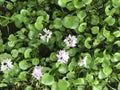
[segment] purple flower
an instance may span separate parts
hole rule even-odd
[[[12,59],[7,59],[9,58],[5,59],[1,62],[1,71],[10,70],[13,66],[11,60]]]
[[[65,44],[69,47],[75,47],[77,42],[77,40],[76,36],[73,35],[72,37],[69,33],[69,36],[64,39]]]
[[[65,63],[67,63],[69,58],[69,56],[68,52],[67,52],[64,50],[60,50],[58,54],[56,55],[58,59],[58,62]]]
[[[78,64],[80,66],[81,66],[85,65],[86,67],[87,56],[82,59],[84,60],[80,60]]]
[[[32,74],[34,78],[36,78],[38,81],[42,76],[43,75],[42,72],[43,67],[41,66],[35,66]]]
[[[49,29],[48,31],[46,28],[44,29],[43,30],[45,34],[44,35],[40,33],[41,34],[39,34],[41,39],[45,41],[46,39],[47,43],[51,37],[52,33]]]

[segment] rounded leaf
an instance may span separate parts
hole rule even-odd
[[[14,48],[11,52],[12,55],[15,59],[18,55],[18,51],[15,49]]]
[[[104,20],[109,24],[107,25],[111,26],[115,23],[115,19],[111,16],[109,16]]]
[[[27,73],[29,72],[24,71],[20,73],[18,77],[21,81],[26,81],[27,79]]]
[[[76,29],[78,27],[79,23],[79,18],[76,16],[65,16],[62,22],[63,26],[67,28],[74,29]]]
[[[67,65],[65,64],[61,64],[58,70],[59,72],[63,74],[67,72],[68,70]]]
[[[93,0],[81,0],[86,4],[90,4],[92,1]]]
[[[33,58],[32,61],[33,66],[34,65],[38,65],[39,63],[39,59],[37,58]]]
[[[33,51],[31,50],[33,49],[29,48],[25,50],[24,55],[25,58],[30,58],[30,53]]]
[[[113,56],[114,57],[110,60],[113,62],[117,62],[120,61],[120,53],[116,52]]]
[[[58,83],[58,88],[59,86],[60,90],[63,90],[67,89],[70,85],[70,83],[68,81],[64,80],[59,80]]]
[[[42,17],[44,16],[39,16],[36,21],[35,24],[34,24],[36,29],[38,30],[42,30],[43,26],[42,22],[44,18]]]
[[[45,85],[52,85],[54,82],[54,77],[53,76],[48,74],[44,74],[42,77],[41,82],[42,83]]]
[[[32,65],[25,60],[21,60],[23,61],[19,62],[19,66],[22,70],[26,70],[30,67],[32,67],[30,66]]]
[[[33,87],[32,86],[28,86],[23,90],[33,90]]]
[[[108,66],[107,66],[103,68],[103,71],[106,76],[110,75],[112,72],[112,68]]]
[[[92,34],[97,34],[99,31],[99,27],[97,26],[95,26],[91,28]]]

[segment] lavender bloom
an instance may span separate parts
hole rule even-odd
[[[42,72],[43,67],[41,66],[35,66],[32,74],[34,78],[36,78],[38,81],[42,76],[43,75]]]
[[[1,71],[10,70],[13,66],[11,60],[12,59],[4,59],[1,63]]]
[[[69,56],[68,52],[67,52],[64,50],[60,50],[58,54],[56,55],[58,59],[58,62],[65,63],[67,63],[69,58]]]
[[[86,67],[87,56],[82,59],[84,60],[79,60],[81,61],[77,64],[80,66],[81,66],[85,65]]]
[[[44,35],[40,33],[41,34],[39,34],[41,39],[44,40],[46,40],[48,42],[51,37],[52,33],[49,29],[48,31],[46,28],[44,29],[43,30],[45,34]]]
[[[76,36],[73,35],[72,37],[69,33],[69,36],[67,37],[66,38],[64,41],[67,46],[70,47],[75,47],[77,42],[77,40]]]

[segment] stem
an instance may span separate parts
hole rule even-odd
[[[106,85],[110,88],[112,89],[110,90],[117,90],[115,89],[108,84]]]
[[[10,19],[10,18],[3,16],[0,15],[0,18],[9,19]]]

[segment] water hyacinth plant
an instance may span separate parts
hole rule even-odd
[[[120,36],[120,0],[0,0],[0,90],[120,90]]]

